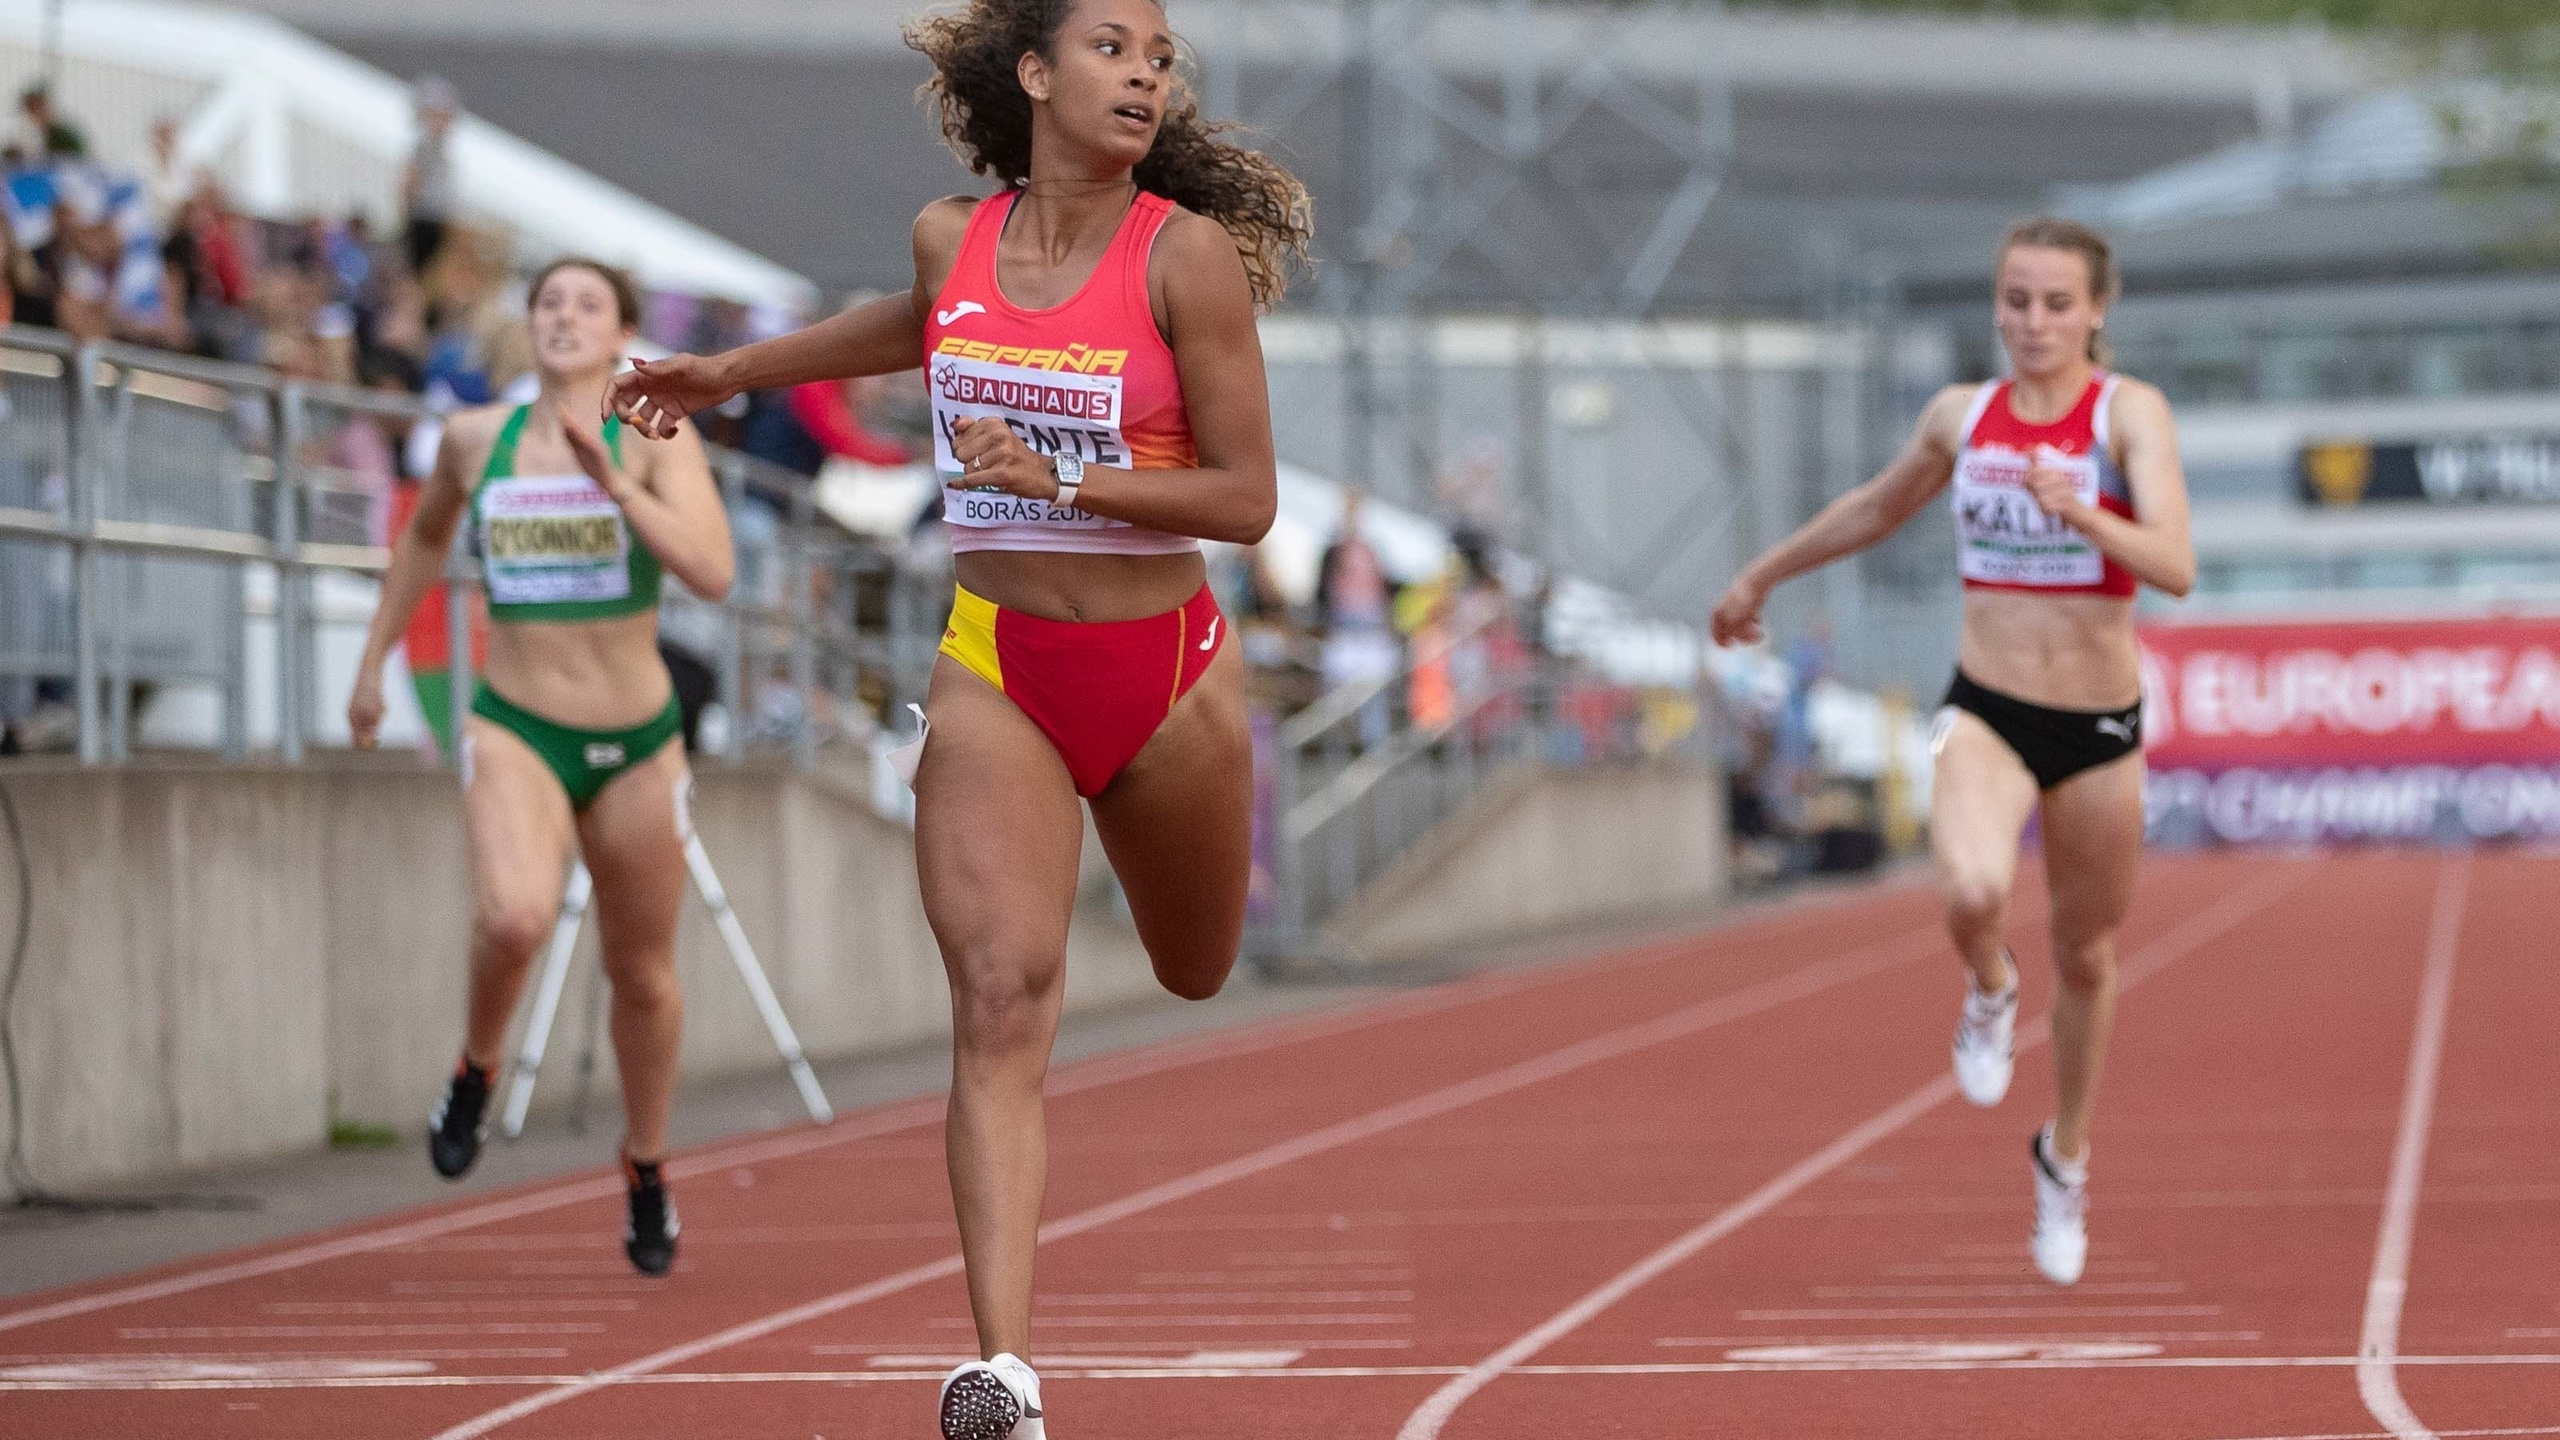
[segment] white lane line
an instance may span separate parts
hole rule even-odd
[[[636,1298],[558,1298],[467,1300],[321,1301],[267,1302],[257,1308],[267,1315],[309,1317],[332,1316],[398,1316],[631,1313],[640,1310],[641,1302]]]
[[[301,1363],[316,1358],[311,1350],[156,1350],[143,1357],[132,1352],[27,1354],[0,1355],[0,1374],[21,1366],[84,1363],[129,1363],[141,1360],[178,1363],[189,1362],[236,1364]],[[567,1360],[570,1351],[561,1347],[399,1348],[340,1351],[337,1358],[441,1362],[515,1360]]]
[[[1041,1226],[1040,1241],[1052,1243],[1413,1124],[1765,1011],[1931,954],[1941,942],[1932,927],[1791,972],[1768,981],[1573,1044],[1270,1146]],[[483,1414],[438,1433],[434,1440],[473,1440],[518,1419],[601,1388],[687,1363],[700,1357],[962,1272],[962,1257],[952,1255],[623,1363]]]
[[[1205,1036],[1188,1037],[1078,1062],[1055,1073],[1046,1091],[1052,1097],[1071,1094],[1499,999],[1540,987],[1657,963],[1701,942],[1729,943],[1791,932],[1901,898],[1908,886],[1895,886],[1844,905],[1783,902],[1732,927],[1652,942],[1602,957],[1474,977],[1388,1001],[1366,999]],[[623,1191],[619,1175],[560,1184],[382,1229],[368,1229],[238,1262],[220,1264],[0,1315],[0,1333],[443,1237],[587,1201],[616,1197]],[[841,1117],[829,1126],[753,1138],[671,1161],[667,1173],[677,1179],[816,1152],[941,1122],[946,1102],[939,1093],[893,1104],[865,1115]]]
[[[2441,1440],[2473,1440],[2478,1437],[2560,1436],[2560,1425],[2546,1426],[2450,1429],[2436,1432]],[[2271,1436],[2235,1437],[2235,1440],[2395,1440],[2388,1432],[2359,1431]]]
[[[2263,1341],[2263,1332],[2255,1330],[2124,1331],[2114,1329],[2094,1331],[2038,1331],[1939,1333],[1896,1332],[1860,1334],[1835,1333],[1786,1335],[1679,1336],[1658,1338],[1652,1343],[1660,1349],[1695,1348],[1729,1349],[1772,1345],[1978,1344],[2146,1343],[2163,1346],[2231,1345]]]
[[[2324,1356],[2161,1356],[2110,1358],[2061,1356],[1990,1359],[1873,1359],[1521,1365],[1510,1374],[1527,1377],[1687,1377],[1737,1374],[2149,1370],[2353,1369],[2356,1355]],[[0,1393],[231,1390],[390,1389],[547,1386],[574,1383],[585,1377],[570,1375],[318,1375],[296,1378],[281,1374],[159,1379],[0,1379]],[[1044,1379],[1147,1381],[1153,1380],[1443,1378],[1467,1373],[1458,1365],[1364,1366],[1220,1366],[1158,1360],[1130,1365],[1053,1364],[1042,1367]],[[867,1383],[919,1384],[940,1381],[949,1368],[938,1364],[929,1368],[816,1371],[665,1371],[626,1378],[626,1386],[703,1386],[841,1385]],[[2403,1356],[2405,1365],[2438,1368],[2560,1368],[2560,1354]],[[2535,1428],[2507,1431],[2443,1431],[2440,1436],[2546,1433]]]
[[[2469,1440],[2490,1435],[2560,1435],[2560,1425],[2512,1425],[2491,1430],[2436,1430],[2440,1440]],[[2234,1440],[2391,1440],[2391,1433],[2386,1430],[2331,1430],[2320,1435],[2244,1435]]]
[[[1941,1074],[1784,1172],[1721,1213],[1634,1264],[1439,1388],[1399,1428],[1397,1440],[1434,1440],[1458,1408],[1500,1375],[1517,1368],[1641,1287],[1783,1203],[1802,1190],[1932,1110],[1957,1092],[1951,1076]],[[2211,941],[2302,884],[2314,866],[2288,867],[2230,895],[2145,948],[2122,966],[2119,992],[2129,990],[2184,955]],[[2017,1031],[2014,1048],[2022,1054],[2050,1040],[2050,1018],[2042,1017]]]
[[[586,1335],[605,1334],[607,1327],[598,1322],[488,1322],[443,1324],[435,1323],[355,1325],[223,1325],[120,1328],[116,1336],[126,1340],[212,1339],[366,1339],[467,1336]]]
[[[1737,1319],[1749,1321],[1821,1321],[2081,1319],[2208,1319],[2224,1313],[2221,1305],[2190,1306],[2029,1306],[1747,1309],[1735,1311]]]
[[[2469,856],[2464,852],[2445,861],[2435,898],[2419,1007],[2383,1215],[2364,1308],[2357,1377],[2359,1394],[2369,1412],[2398,1440],[2438,1440],[2408,1406],[2396,1379],[2395,1364],[2418,1201],[2448,1018],[2454,968],[2470,872]]]
[[[1401,1313],[1313,1313],[1270,1315],[1172,1314],[1159,1316],[1039,1316],[1034,1323],[1035,1329],[1180,1329],[1188,1327],[1245,1328],[1268,1326],[1411,1326],[1415,1316]],[[966,1318],[932,1322],[958,1331],[973,1328]]]
[[[1152,1353],[1159,1364],[1173,1363],[1171,1358],[1201,1350],[1198,1339],[1168,1341],[1137,1338],[1042,1341],[1037,1350],[1053,1363],[1092,1364],[1091,1356]],[[1407,1338],[1391,1338],[1287,1335],[1245,1339],[1222,1336],[1217,1349],[1228,1350],[1364,1352],[1414,1349],[1416,1342]],[[893,1342],[817,1343],[806,1347],[809,1354],[820,1356],[871,1356],[937,1352],[950,1342],[939,1337],[928,1340],[905,1338]]]
[[[1079,1369],[1142,1370],[1182,1369],[1271,1370],[1290,1366],[1307,1353],[1301,1349],[1237,1350],[1195,1350],[1187,1356],[1136,1356],[1086,1355],[1077,1357],[1073,1364]],[[868,1369],[946,1373],[955,1367],[984,1358],[975,1351],[942,1353],[882,1353],[869,1356]],[[1051,1369],[1062,1368],[1051,1361]]]
[[[1254,1291],[1149,1291],[1083,1294],[1043,1294],[1036,1299],[1039,1307],[1111,1308],[1281,1304],[1304,1305],[1352,1305],[1414,1302],[1417,1297],[1412,1289],[1397,1290],[1276,1292]]]
[[[2025,1273],[2025,1246],[2017,1249],[2020,1258],[2005,1262],[1981,1261],[1954,1263],[1900,1263],[1881,1266],[1878,1273],[1899,1278],[1967,1278],[1994,1279],[2012,1277]],[[2160,1269],[2158,1262],[2146,1260],[2105,1260],[2092,1258],[2087,1267],[2088,1274],[2153,1274]],[[2108,1208],[2115,1209],[2116,1202],[2111,1195]]]
[[[1863,1299],[1878,1300],[1945,1300],[2051,1298],[2054,1292],[2050,1284],[2008,1284],[1988,1283],[1965,1285],[1858,1285],[1810,1287],[1809,1293],[1816,1299],[1835,1300]],[[2083,1282],[2073,1286],[2073,1296],[2165,1296],[2187,1293],[2188,1284],[2176,1281]]]

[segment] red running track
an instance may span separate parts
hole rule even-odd
[[[1620,1435],[2285,1437],[2560,1434],[2560,977],[2548,918],[2554,863],[2524,854],[2359,853],[2331,857],[2159,858],[2148,867],[2125,948],[2128,988],[2097,1139],[2090,1274],[2071,1291],[2046,1286],[2026,1262],[2026,1139],[2051,1102],[2040,1024],[2004,1107],[1971,1110],[1941,1075],[1959,984],[1923,889],[1886,888],[1669,943],[1445,987],[1077,1066],[1057,1075],[1037,1337],[1053,1434],[1086,1437],[1370,1436],[1391,1440]],[[614,1182],[599,1175],[25,1301],[0,1314],[0,1436],[927,1438],[938,1374],[971,1346],[932,1102],[692,1153],[677,1166],[686,1252],[672,1281],[641,1281],[620,1258]],[[2042,1005],[2038,896],[2018,916],[2033,1013]]]

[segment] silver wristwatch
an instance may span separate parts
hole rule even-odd
[[[1075,508],[1077,496],[1084,477],[1084,465],[1079,454],[1072,452],[1062,452],[1052,457],[1052,468],[1058,487],[1053,503],[1063,508]]]

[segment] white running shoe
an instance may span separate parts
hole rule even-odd
[[[1037,1375],[1028,1364],[1008,1352],[986,1361],[972,1361],[956,1367],[944,1380],[939,1405],[940,1430],[944,1440],[1046,1440]]]
[[[2051,1130],[2049,1126],[2031,1139],[2031,1160],[2035,1178],[2036,1222],[2030,1247],[2038,1270],[2050,1281],[2061,1286],[2074,1285],[2082,1276],[2087,1255],[2086,1210],[2087,1160],[2067,1168],[2050,1153]]]
[[[1965,998],[1952,1047],[1953,1070],[1961,1092],[1974,1106],[1987,1107],[2000,1103],[2010,1086],[2014,1070],[2014,1034],[2019,994],[2015,963],[2003,950],[2003,958],[2010,961],[2011,984],[1999,994],[1984,994],[1967,978]]]

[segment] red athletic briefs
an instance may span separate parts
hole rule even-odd
[[[1179,609],[1128,622],[1080,623],[1048,620],[999,607],[961,587],[940,650],[1001,691],[1046,735],[1067,766],[1078,793],[1089,799],[1102,792],[1150,740],[1174,706],[1199,680],[1226,639],[1224,619],[1206,585]]]

